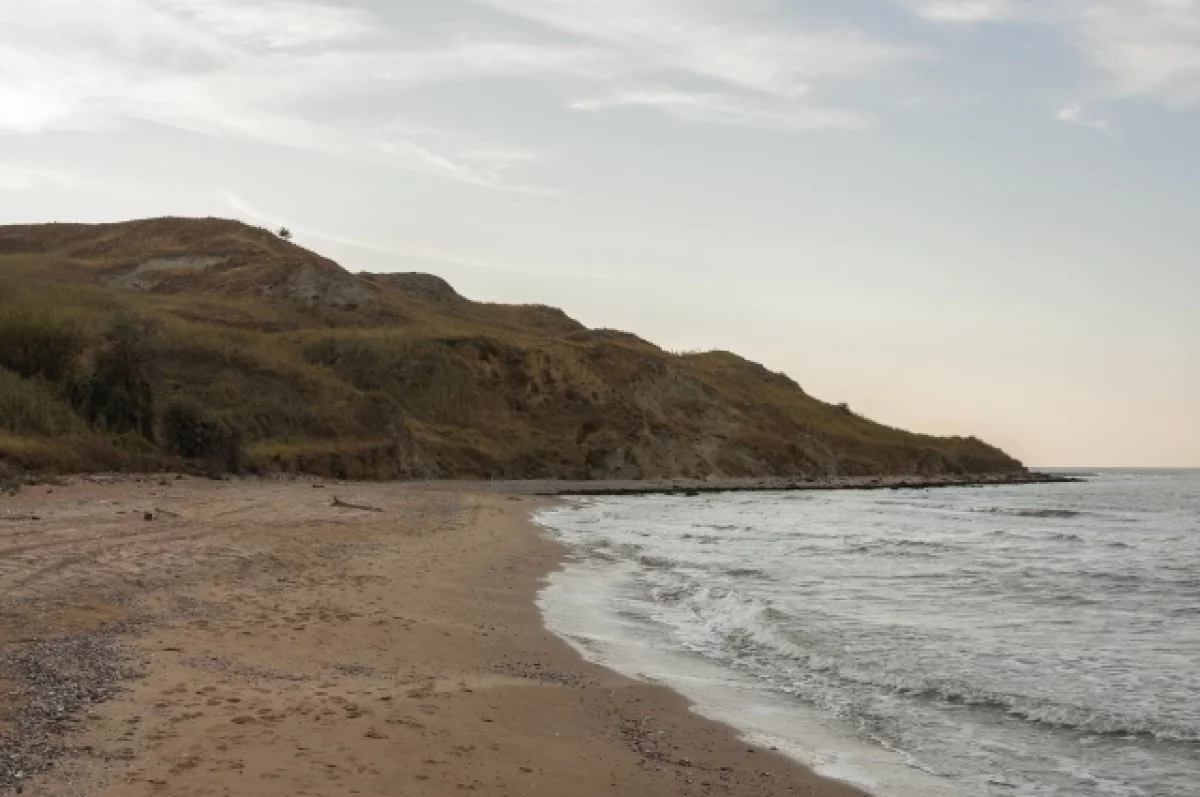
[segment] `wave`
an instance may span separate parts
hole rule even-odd
[[[1058,703],[1035,695],[1007,694],[957,682],[941,681],[926,674],[888,669],[813,648],[808,650],[786,626],[790,617],[762,600],[745,596],[736,589],[700,584],[689,579],[679,579],[674,585],[655,590],[654,599],[683,606],[704,625],[704,638],[719,640],[725,656],[763,668],[787,691],[798,692],[796,669],[835,684],[852,685],[913,700],[999,711],[1014,719],[1088,735],[1149,738],[1180,743],[1200,743],[1200,724],[1173,723],[1167,720],[1105,711],[1101,708]],[[696,649],[701,653],[711,655],[719,651]],[[813,695],[800,695],[811,700]]]
[[[616,543],[606,540],[599,540],[582,547],[582,551],[587,557],[614,563],[635,559],[645,547],[632,543]]]
[[[949,550],[951,546],[941,543],[923,540],[901,539],[891,540],[886,544],[901,548],[923,548],[945,550]]]
[[[976,708],[997,710],[1017,719],[1089,735],[1156,739],[1162,741],[1189,743],[1200,743],[1200,726],[1172,723],[1153,718],[1144,718],[1105,713],[1102,709],[1057,703],[1030,696],[1003,694],[965,687],[947,686],[915,687],[894,689],[907,696],[937,700],[950,705],[964,705]]]
[[[1028,531],[1022,532],[1009,529],[992,529],[987,534],[992,537],[1013,539],[1036,543],[1048,540],[1071,542],[1086,542],[1085,536],[1070,532],[1054,532],[1047,534],[1035,531]],[[1123,543],[1119,543],[1117,547],[1129,547]]]
[[[1045,595],[1040,599],[1047,604],[1055,604],[1065,606],[1083,607],[1098,606],[1102,605],[1106,602],[1100,598],[1087,596],[1075,592],[1065,591],[1057,591]]]
[[[757,578],[766,579],[770,577],[768,573],[762,569],[746,567],[735,567],[733,568],[727,568],[722,571],[725,575],[736,578]]]
[[[970,510],[972,512],[1016,517],[1069,519],[1085,515],[1089,513],[1076,510],[1053,508],[1019,508],[997,507],[989,507]]]
[[[931,558],[957,550],[956,546],[931,541],[907,539],[895,539],[864,544],[860,544],[844,549],[846,553],[886,557],[910,557]]]

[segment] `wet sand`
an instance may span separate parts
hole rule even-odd
[[[0,658],[0,793],[140,797],[152,795],[546,795],[797,795],[851,797],[861,792],[817,777],[788,759],[744,744],[731,729],[696,716],[681,698],[662,687],[635,682],[588,663],[544,628],[533,600],[543,577],[558,566],[563,551],[536,531],[527,518],[544,498],[480,492],[467,485],[433,490],[399,485],[329,485],[320,489],[307,482],[215,482],[153,478],[141,480],[76,480],[68,486],[28,488],[15,497],[0,498]],[[383,511],[332,506],[334,499]]]

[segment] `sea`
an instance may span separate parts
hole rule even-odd
[[[1084,473],[1079,483],[941,489],[579,498],[540,512],[538,522],[571,551],[565,567],[550,577],[538,600],[547,623],[586,657],[634,678],[664,684],[689,697],[698,712],[734,726],[753,743],[775,748],[828,776],[858,785],[878,797],[1200,797],[1200,470],[1109,470]]]

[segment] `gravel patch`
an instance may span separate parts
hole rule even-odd
[[[72,749],[66,741],[68,733],[89,707],[109,700],[118,692],[121,682],[137,677],[137,671],[131,667],[115,641],[122,629],[119,625],[99,631],[36,643],[0,656],[0,674],[17,686],[14,694],[10,694],[17,704],[10,716],[10,726],[0,738],[0,793],[21,793],[26,780],[52,769],[60,757],[88,751]]]

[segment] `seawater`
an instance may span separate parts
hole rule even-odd
[[[581,499],[542,512],[537,519],[573,552],[565,568],[551,577],[539,600],[548,624],[590,658],[632,676],[664,683],[689,696],[700,712],[735,726],[756,742],[778,748],[827,775],[858,784],[880,797],[1099,797],[1197,797],[1200,793],[1200,471],[1106,471],[1087,475],[1085,483],[913,491],[821,492]]]

